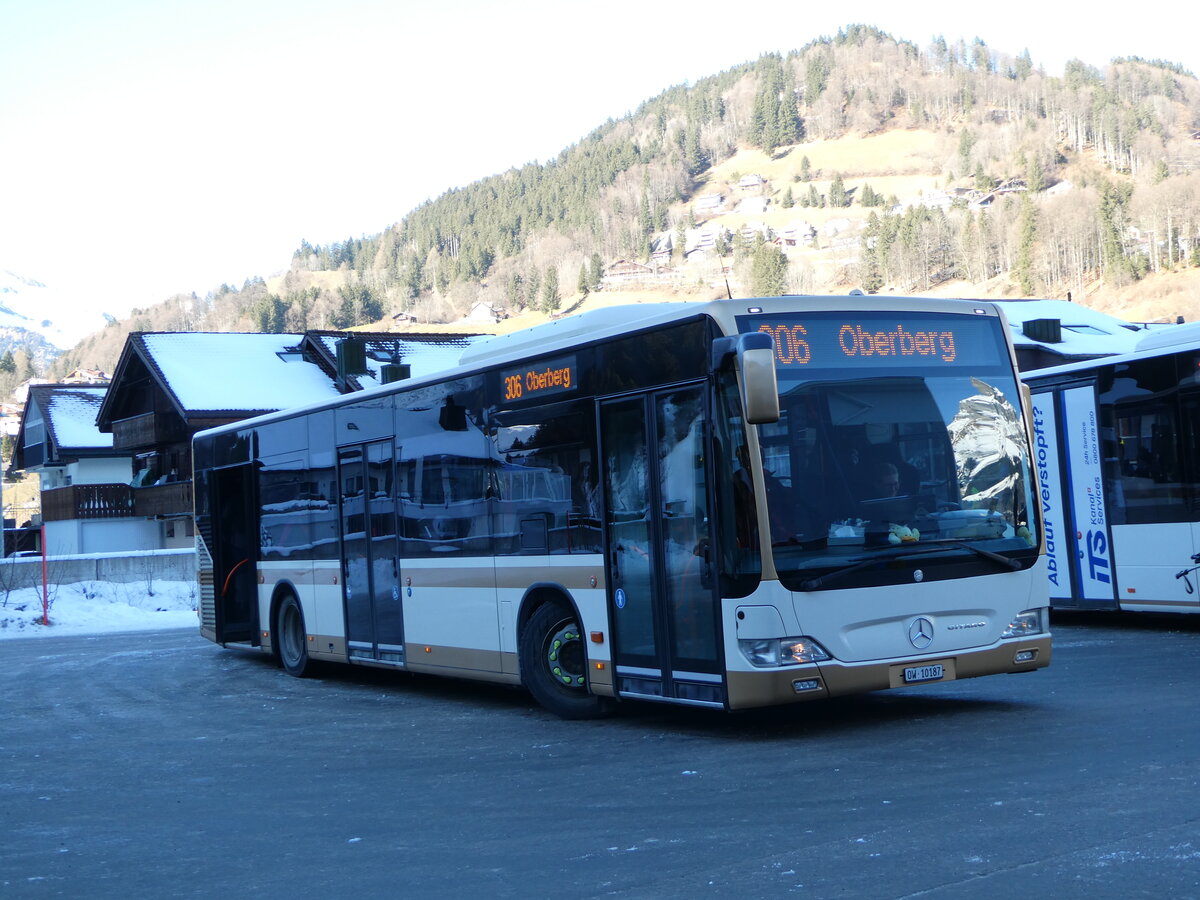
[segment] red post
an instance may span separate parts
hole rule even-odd
[[[46,538],[46,529],[43,521],[40,532],[42,556],[43,610],[43,625],[48,627],[48,572]]]

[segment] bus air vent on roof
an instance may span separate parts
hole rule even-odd
[[[1026,321],[1022,323],[1022,331],[1027,338],[1044,343],[1058,343],[1062,341],[1061,330],[1061,320],[1056,318],[1044,318]]]

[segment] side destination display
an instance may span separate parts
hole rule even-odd
[[[572,355],[551,360],[544,360],[517,368],[505,369],[500,372],[500,395],[505,403],[569,392],[576,389],[578,384],[576,356]]]

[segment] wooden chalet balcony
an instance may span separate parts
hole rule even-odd
[[[41,492],[42,513],[44,521],[59,521],[81,519],[97,519],[129,517],[135,515],[132,488],[127,484],[92,484],[88,485],[72,485]]]
[[[150,413],[113,421],[113,447],[118,450],[145,448],[188,440],[188,434],[182,421],[176,415],[160,413]]]
[[[192,482],[188,480],[144,487],[132,488],[133,500],[133,514],[140,517],[152,518],[158,516],[176,516],[182,514],[193,514]]]

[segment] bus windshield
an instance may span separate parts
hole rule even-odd
[[[998,319],[988,316],[819,313],[745,318],[741,330],[768,331],[775,339],[781,406],[780,421],[758,427],[772,554],[782,582],[792,590],[810,590],[832,582],[837,573],[855,574],[855,579],[839,579],[838,585],[886,583],[888,561],[909,553],[920,556],[925,569],[937,558],[994,567],[998,563],[1024,568],[1037,558],[1028,452],[1018,392]]]

